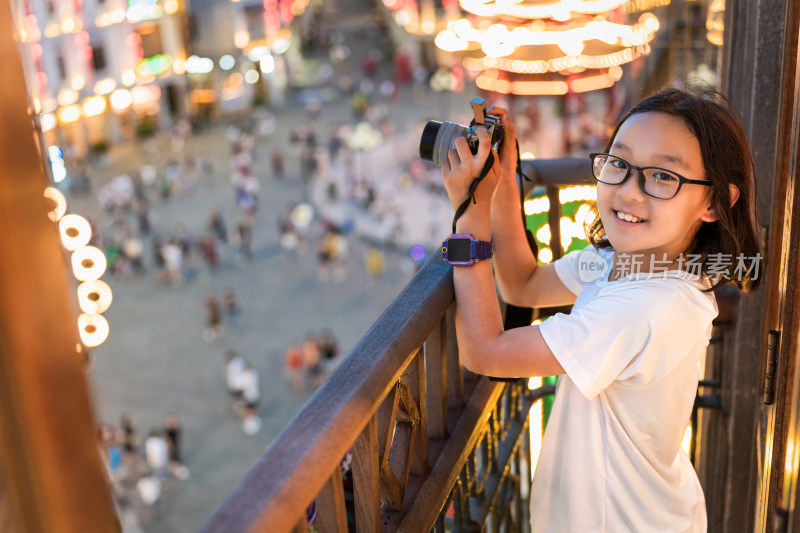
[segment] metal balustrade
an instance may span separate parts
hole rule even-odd
[[[524,379],[513,382],[492,381],[461,368],[454,327],[454,296],[451,267],[434,257],[417,274],[277,438],[200,531],[207,533],[306,531],[306,508],[314,500],[321,531],[348,531],[341,462],[349,450],[352,457],[353,505],[357,532],[443,531],[448,520],[453,531],[527,531],[531,471],[528,415],[533,404],[554,388],[547,385],[530,392]],[[590,174],[587,160],[528,161],[523,167],[532,180],[525,188],[542,183],[552,192],[558,187],[585,183]],[[550,220],[560,220],[560,203],[551,201]],[[553,250],[560,250],[560,235],[555,227],[552,233]],[[452,503],[452,519],[446,518]]]

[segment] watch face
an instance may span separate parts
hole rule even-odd
[[[470,261],[471,257],[471,240],[467,238],[452,238],[448,240],[448,257],[449,261],[464,261],[462,262]]]

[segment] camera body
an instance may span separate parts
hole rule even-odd
[[[486,114],[486,102],[478,96],[469,101],[475,117],[468,127],[449,122],[428,121],[423,131],[420,142],[420,157],[440,166],[447,160],[449,150],[454,147],[455,140],[460,137],[465,137],[472,153],[477,154],[479,140],[477,134],[479,128],[485,129],[490,136],[492,149],[498,151],[504,138],[504,129],[499,117]]]

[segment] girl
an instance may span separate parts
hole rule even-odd
[[[615,128],[604,154],[592,154],[592,173],[597,182],[597,215],[587,232],[593,246],[538,267],[525,239],[515,178],[516,152],[515,129],[504,109],[492,108],[489,113],[500,116],[506,132],[498,160],[475,191],[475,201],[458,220],[457,233],[493,243],[494,270],[503,300],[522,307],[573,305],[570,315],[557,314],[539,325],[504,331],[489,260],[454,268],[457,334],[463,365],[476,372],[499,377],[561,376],[531,490],[532,531],[537,532],[706,532],[705,500],[695,472],[680,446],[697,391],[699,360],[704,353],[718,309],[711,289],[730,281],[745,290],[757,287],[760,256],[754,221],[754,167],[742,126],[725,98],[717,93],[666,89],[634,106]],[[479,149],[473,156],[465,139],[459,137],[443,166],[443,182],[454,208],[464,202],[470,182],[480,174],[490,150],[488,135],[481,130]]]

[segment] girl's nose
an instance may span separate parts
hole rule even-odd
[[[641,185],[641,175],[640,170],[632,169],[629,176],[622,184],[618,185],[617,195],[622,199],[630,201],[643,201],[646,199],[645,194],[642,190]]]

